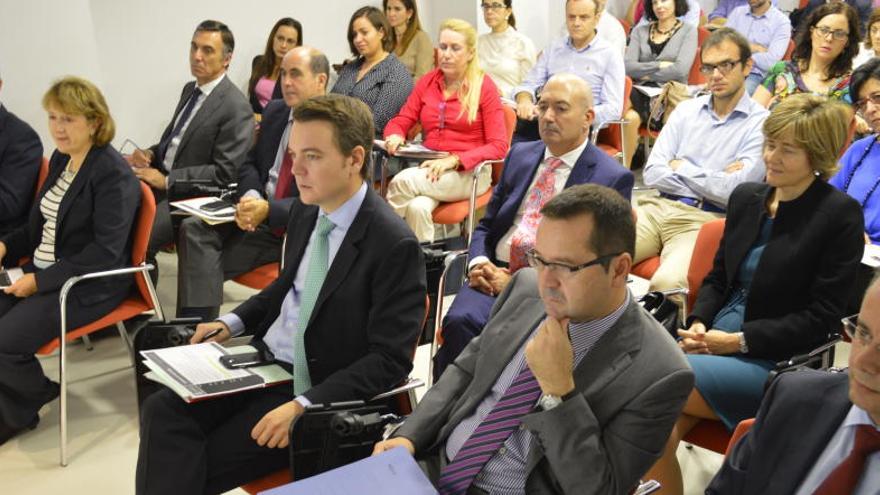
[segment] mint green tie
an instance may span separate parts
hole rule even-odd
[[[294,360],[294,395],[300,395],[311,388],[311,383],[307,361],[304,336],[313,310],[328,270],[329,247],[328,236],[335,226],[325,215],[319,215],[317,226],[312,248],[308,262],[304,285],[300,299],[300,306],[297,329],[294,338],[293,354]]]

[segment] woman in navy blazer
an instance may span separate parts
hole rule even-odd
[[[826,342],[830,333],[839,330],[864,248],[862,211],[858,203],[826,182],[837,166],[837,158],[845,145],[847,124],[853,114],[845,105],[816,95],[793,95],[779,103],[764,123],[766,183],[742,183],[731,194],[724,231],[712,269],[703,282],[679,343],[694,371],[696,382],[662,457],[645,477],[657,479],[669,493],[681,493],[681,473],[674,454],[679,441],[702,419],[721,420],[731,431],[740,420],[756,416],[768,375],[777,361],[786,360]]]
[[[0,239],[0,264],[16,267],[23,258],[31,259],[23,267],[25,275],[0,293],[0,445],[21,431],[34,428],[39,421],[38,410],[58,395],[58,385],[44,376],[34,353],[43,345],[55,338],[60,330],[59,290],[68,278],[78,275],[126,266],[130,261],[132,227],[141,199],[139,183],[122,157],[109,144],[114,135],[115,126],[103,96],[92,83],[75,77],[67,77],[55,83],[42,99],[48,113],[50,130],[57,149],[51,157],[49,175],[30,213],[28,223]],[[128,295],[132,280],[130,276],[84,281],[71,291],[68,301],[68,330],[95,320],[112,310]]]

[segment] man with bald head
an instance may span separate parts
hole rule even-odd
[[[468,281],[462,288],[444,319],[443,326],[444,343],[435,359],[435,379],[455,359],[473,337],[480,334],[497,296],[509,282],[513,273],[525,265],[525,253],[533,246],[537,224],[541,217],[539,210],[549,199],[564,188],[585,183],[594,183],[611,187],[629,201],[633,185],[633,175],[589,142],[590,127],[594,120],[593,99],[590,87],[581,77],[567,73],[560,73],[550,78],[542,91],[538,106],[539,141],[517,143],[511,149],[505,164],[502,177],[495,189],[485,214],[473,234],[469,252]]]
[[[264,109],[260,134],[239,172],[239,190],[243,193],[236,207],[235,224],[208,225],[196,217],[190,217],[182,223],[179,235],[178,278],[178,317],[202,317],[203,321],[210,321],[218,316],[223,294],[222,288],[223,282],[262,265],[279,261],[281,254],[282,238],[292,200],[298,193],[290,170],[291,164],[287,149],[292,121],[293,108],[303,101],[325,93],[329,74],[329,64],[325,55],[314,48],[303,46],[290,50],[282,60],[279,73],[283,100],[272,100]]]

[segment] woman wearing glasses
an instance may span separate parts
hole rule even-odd
[[[491,28],[492,32],[481,35],[478,40],[479,61],[482,68],[492,79],[498,88],[502,96],[509,97],[514,87],[518,86],[535,63],[537,55],[535,46],[529,38],[515,29],[515,19],[512,7],[512,0],[484,0],[481,6],[485,23]]]
[[[385,127],[385,148],[392,157],[405,141],[405,137],[416,124],[421,124],[424,146],[432,150],[448,152],[449,156],[422,162],[419,167],[406,169],[395,175],[388,188],[387,200],[397,214],[405,219],[421,242],[432,242],[434,238],[433,210],[439,203],[465,199],[470,193],[474,168],[482,161],[503,159],[507,152],[509,143],[502,106],[497,88],[490,78],[479,67],[476,44],[476,30],[468,23],[458,19],[448,19],[441,24],[439,40],[440,66],[420,79],[401,110]],[[484,193],[490,186],[491,170],[487,167],[478,179],[478,194]]]
[[[862,213],[857,202],[825,182],[836,169],[836,159],[847,138],[847,127],[852,115],[845,105],[817,95],[793,95],[778,104],[764,123],[764,160],[767,172],[766,183],[743,183],[735,189],[730,198],[723,236],[710,273],[705,277],[679,343],[694,370],[696,383],[661,458],[645,477],[657,479],[669,493],[682,493],[681,473],[675,455],[678,443],[701,419],[721,420],[730,431],[742,420],[755,416],[762,397],[764,384],[775,363],[809,351],[827,341],[829,334],[839,329],[839,319],[846,314],[846,306],[864,247]]]
[[[828,3],[818,8],[808,17],[806,26],[799,31],[795,37],[795,48],[790,62],[782,61],[771,67],[761,86],[756,89],[752,98],[769,109],[791,94],[802,93],[812,93],[850,102],[849,85],[853,59],[858,52],[860,36],[858,15],[854,9],[845,3]]]

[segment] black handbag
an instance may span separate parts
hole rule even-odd
[[[679,312],[679,308],[665,293],[658,291],[651,291],[644,295],[639,301],[642,305],[669,333],[676,341],[679,337],[677,332],[680,327]]]

